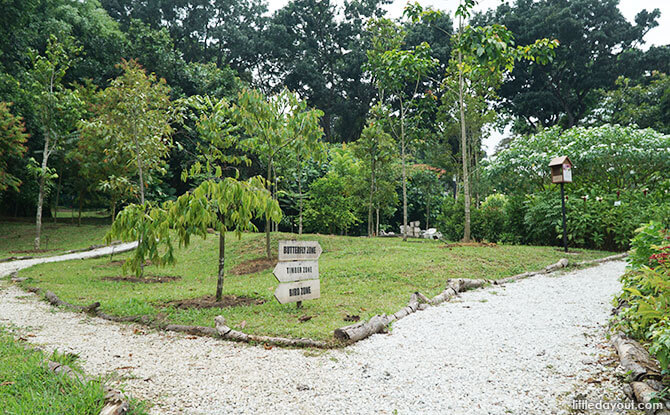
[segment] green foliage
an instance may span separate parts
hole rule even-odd
[[[124,266],[129,268],[138,276],[142,275],[146,258],[159,267],[175,263],[173,238],[182,246],[188,246],[192,235],[206,237],[208,228],[217,228],[220,232],[233,231],[239,239],[243,231],[257,230],[251,219],[265,217],[275,220],[281,220],[281,211],[277,203],[265,188],[263,178],[255,177],[246,181],[239,181],[233,178],[228,177],[220,180],[208,180],[203,182],[196,188],[173,201],[164,202],[160,207],[147,203],[141,205],[131,204],[119,213],[106,237],[108,242],[116,238],[126,241],[138,241],[138,246]]]
[[[577,126],[596,102],[598,88],[611,88],[618,76],[628,73],[636,77],[654,68],[645,62],[644,55],[639,49],[645,33],[650,29],[658,25],[659,10],[648,11],[642,10],[633,24],[624,17],[615,1],[586,0],[577,1],[519,0],[512,3],[503,2],[496,9],[474,19],[478,23],[484,25],[502,24],[511,32],[518,43],[532,45],[538,38],[558,39],[561,46],[555,49],[555,56],[551,64],[535,64],[531,61],[519,61],[510,76],[506,78],[500,92],[502,99],[501,106],[518,120],[518,127],[527,131],[536,131],[541,128],[556,125],[568,127]]]
[[[660,247],[670,239],[670,234],[667,229],[661,223],[655,222],[651,222],[637,229],[635,237],[631,241],[631,249],[628,261],[632,268],[636,270],[640,269],[645,266],[653,266],[651,258],[655,253],[656,247]]]
[[[622,277],[623,291],[615,300],[620,306],[619,314],[613,319],[614,326],[635,338],[650,344],[649,350],[659,361],[664,374],[669,373],[670,359],[670,231],[652,222],[639,229],[637,234],[631,243],[633,249],[630,260],[631,270]]]
[[[670,178],[670,136],[660,134],[650,129],[641,130],[633,127],[604,125],[600,127],[588,128],[579,127],[563,130],[558,127],[554,127],[529,137],[519,137],[512,142],[508,148],[498,153],[492,162],[486,166],[485,173],[490,177],[494,187],[504,192],[517,193],[531,193],[550,185],[550,178],[548,165],[552,158],[561,155],[569,156],[573,164],[573,186],[587,188],[595,186],[611,191],[647,187],[651,189],[661,180]]]
[[[110,86],[99,92],[96,101],[99,105],[95,109],[94,119],[82,121],[80,127],[82,135],[89,135],[94,140],[99,137],[104,140],[106,156],[116,164],[130,166],[135,164],[133,173],[138,175],[140,200],[144,204],[146,187],[150,185],[155,177],[165,174],[165,159],[172,144],[171,137],[173,131],[171,122],[179,118],[174,111],[169,96],[170,89],[163,79],[157,80],[154,74],[147,75],[143,68],[134,60],[123,61],[120,66],[124,73],[112,81]],[[123,172],[115,172],[117,177]]]
[[[360,168],[350,151],[345,148],[338,149],[336,148],[331,151],[331,168],[326,175],[314,181],[309,189],[305,212],[305,224],[308,232],[327,232],[331,234],[339,233],[344,234],[354,225],[361,220],[355,214],[359,207],[359,202],[355,196],[355,190],[352,186],[352,178],[361,176],[357,173]]]
[[[8,171],[8,163],[11,159],[22,157],[26,150],[25,144],[28,137],[22,119],[13,115],[10,110],[11,103],[0,102],[0,193],[10,188],[17,192],[21,184],[21,180]]]
[[[666,134],[670,134],[670,76],[663,73],[654,73],[642,82],[636,83],[630,79],[621,77],[617,79],[615,89],[602,91],[602,99],[598,107],[593,110],[592,115],[598,122],[605,123],[627,125],[636,125],[642,128],[650,128]]]

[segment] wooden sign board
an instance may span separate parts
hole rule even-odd
[[[310,261],[290,261],[278,262],[273,272],[278,281],[283,282],[301,281],[303,280],[318,279],[319,275],[318,260],[312,260]]]
[[[278,261],[293,261],[316,260],[319,258],[322,252],[322,248],[317,241],[299,241],[281,240],[279,244]]]
[[[316,299],[320,297],[320,280],[317,279],[313,280],[309,280],[287,283],[283,283],[279,284],[274,293],[275,299],[281,304],[306,300]]]

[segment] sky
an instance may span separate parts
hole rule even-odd
[[[633,22],[636,15],[640,10],[646,9],[650,11],[657,8],[661,11],[661,15],[658,21],[660,25],[649,31],[646,35],[644,39],[646,43],[641,47],[645,49],[652,45],[665,45],[670,44],[670,0],[619,0],[619,8],[622,13],[629,21]],[[418,0],[423,7],[431,6],[436,9],[452,11],[456,8],[460,0]],[[505,136],[509,134],[509,131],[501,133],[494,131],[488,139],[484,140],[483,144],[486,148],[489,155],[493,154],[496,146]],[[401,16],[407,0],[395,0],[385,8],[389,11],[389,17],[396,18]],[[500,0],[480,0],[475,10],[481,11],[496,7],[503,2]],[[269,10],[272,12],[282,7],[289,2],[287,0],[269,0]],[[336,3],[342,3],[342,0],[335,0]]]

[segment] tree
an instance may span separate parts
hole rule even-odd
[[[294,149],[296,145],[307,148],[320,139],[322,132],[318,124],[319,117],[323,114],[318,110],[308,110],[306,102],[301,100],[293,93],[285,89],[278,95],[267,98],[259,91],[251,90],[246,90],[240,93],[237,105],[233,109],[234,119],[237,124],[243,128],[248,137],[241,142],[242,147],[258,155],[267,170],[266,183],[270,191],[273,182],[274,170],[274,163],[281,153]],[[271,222],[269,216],[266,223],[266,256],[271,259],[270,242]]]
[[[557,40],[539,39],[528,45],[522,46],[515,46],[514,36],[506,27],[496,24],[484,26],[465,26],[465,21],[470,18],[472,8],[477,4],[477,0],[462,0],[455,13],[458,18],[458,32],[454,39],[455,45],[454,49],[456,62],[458,70],[458,90],[459,114],[461,133],[461,154],[463,170],[464,200],[465,223],[463,241],[470,242],[470,187],[468,171],[468,144],[466,132],[465,101],[465,91],[466,76],[487,70],[496,76],[500,77],[512,71],[516,62],[521,60],[536,61],[541,64],[548,64],[553,57],[553,49],[559,45]],[[407,6],[405,13],[415,20],[424,18],[434,22],[442,13],[431,9],[424,11],[418,2]]]
[[[558,49],[552,65],[534,65],[530,62],[519,62],[500,88],[501,106],[519,121],[515,127],[524,131],[536,131],[540,128],[559,124],[568,128],[579,123],[596,102],[598,88],[610,89],[619,75],[638,76],[655,67],[649,67],[644,54],[640,53],[631,54],[644,42],[643,37],[651,29],[658,25],[659,9],[649,12],[643,9],[635,18],[635,25],[628,22],[618,8],[618,0],[519,0],[511,4],[502,4],[495,10],[475,20],[481,24],[500,24],[505,26],[521,44],[529,44],[540,38],[558,39],[562,47]]]
[[[600,105],[592,111],[592,116],[598,123],[605,123],[627,125],[636,125],[642,128],[651,128],[663,133],[670,134],[670,76],[663,73],[654,73],[644,82],[635,84],[630,78],[619,78],[616,82],[617,89],[602,92],[603,98]]]
[[[67,37],[61,42],[55,36],[51,36],[44,55],[39,55],[35,50],[31,51],[32,68],[28,74],[29,84],[26,89],[26,94],[30,95],[35,104],[38,117],[41,126],[43,139],[42,161],[40,166],[33,169],[38,178],[39,186],[36,214],[36,235],[34,243],[34,250],[40,249],[42,217],[42,210],[49,179],[54,177],[48,166],[49,158],[59,145],[64,136],[68,135],[74,128],[77,117],[77,107],[80,103],[75,92],[65,87],[63,80],[68,70],[72,65],[75,55],[81,51],[80,47],[75,46],[73,38]]]
[[[381,102],[385,99],[392,103],[398,103],[398,110],[399,128],[392,128],[393,133],[400,142],[402,173],[403,203],[403,240],[407,241],[407,194],[406,183],[407,179],[406,164],[406,154],[407,148],[405,122],[411,108],[412,103],[419,93],[422,80],[437,64],[437,60],[431,57],[431,50],[429,45],[424,42],[410,50],[399,49],[399,41],[404,35],[401,31],[393,29],[393,24],[387,20],[371,26],[373,32],[373,44],[374,48],[368,51],[368,62],[365,67],[371,75],[377,87]],[[394,34],[395,38],[385,36],[390,33]]]
[[[376,205],[375,202],[379,200],[378,195],[381,189],[378,183],[385,180],[392,179],[392,177],[384,177],[382,173],[388,173],[388,165],[392,163],[396,154],[396,144],[391,135],[385,132],[381,123],[377,120],[371,120],[363,130],[361,136],[352,146],[353,152],[363,163],[364,168],[369,175],[368,222],[368,227],[367,232],[369,237],[374,236],[377,232],[376,227],[374,225],[373,210]]]
[[[163,160],[171,147],[172,121],[176,119],[169,97],[169,88],[163,79],[157,80],[154,74],[148,75],[135,60],[124,60],[120,66],[124,73],[113,80],[110,86],[99,93],[98,100],[100,104],[96,111],[96,115],[92,120],[83,122],[81,128],[83,134],[102,134],[105,138],[108,148],[113,150],[107,156],[130,163],[135,163],[141,204],[144,205],[146,187],[152,179],[152,173],[164,171]]]
[[[26,132],[25,126],[21,118],[14,116],[11,112],[11,103],[0,102],[0,194],[10,188],[18,192],[22,181],[8,171],[8,161],[12,158],[18,158],[22,157],[26,150],[25,144],[29,135]]]
[[[192,235],[207,237],[209,228],[216,228],[219,233],[219,253],[216,298],[217,302],[221,300],[224,276],[225,254],[225,233],[232,230],[239,239],[243,231],[256,230],[251,219],[266,216],[273,220],[280,220],[281,212],[278,204],[266,189],[262,178],[257,176],[247,181],[239,181],[230,177],[207,180],[191,191],[172,201],[165,202],[162,206],[153,206],[149,203],[142,205],[132,204],[125,208],[118,216],[106,238],[109,242],[113,238],[120,238],[124,240],[138,240],[139,244],[128,264],[137,275],[141,275],[143,265],[146,258],[159,267],[175,263],[173,237],[177,240],[181,246],[188,246]]]

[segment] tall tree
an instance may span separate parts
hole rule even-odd
[[[503,4],[475,21],[479,23],[498,23],[508,28],[520,44],[529,44],[540,38],[557,38],[562,46],[557,50],[553,65],[534,65],[530,62],[519,62],[510,76],[506,78],[500,90],[503,108],[518,120],[517,129],[533,130],[558,124],[569,127],[579,124],[590,108],[596,103],[596,89],[613,87],[617,77],[631,70],[641,75],[647,68],[642,67],[645,59],[627,59],[627,53],[643,43],[643,38],[647,31],[658,25],[659,9],[649,12],[643,9],[636,17],[634,25],[628,22],[618,8],[618,0],[518,0],[512,4]]]
[[[371,75],[377,87],[381,99],[397,105],[398,128],[394,128],[392,123],[392,131],[398,140],[400,145],[402,172],[403,204],[403,240],[407,241],[407,176],[406,167],[407,137],[405,124],[414,102],[424,91],[422,82],[437,64],[437,60],[432,57],[430,46],[425,42],[409,50],[399,49],[397,41],[385,44],[388,40],[384,39],[386,33],[402,33],[394,30],[390,21],[386,20],[371,26],[371,30],[375,31],[373,35],[373,44],[374,48],[368,51],[368,62],[365,66]],[[402,34],[398,38],[402,39]]]
[[[240,93],[237,104],[234,108],[234,121],[241,126],[249,137],[240,144],[245,148],[258,155],[267,170],[266,181],[269,190],[272,185],[275,169],[275,162],[283,153],[294,149],[295,144],[308,145],[305,141],[312,142],[318,141],[321,137],[322,131],[317,121],[322,114],[319,110],[308,110],[306,102],[298,98],[296,94],[285,89],[279,94],[270,98],[255,90],[246,90]],[[271,259],[270,242],[271,222],[269,217],[266,223],[266,256]]]
[[[72,65],[75,56],[82,49],[74,44],[74,39],[66,36],[61,43],[55,36],[51,36],[43,56],[34,51],[31,52],[32,68],[28,73],[29,83],[25,91],[35,103],[37,117],[41,126],[43,141],[42,158],[40,166],[35,169],[38,179],[39,185],[36,214],[36,234],[34,242],[34,250],[40,249],[42,218],[42,211],[47,189],[47,181],[54,176],[48,165],[49,158],[58,147],[62,139],[74,130],[79,102],[75,92],[64,85],[64,78],[68,70]]]
[[[378,182],[384,181],[383,173],[388,173],[388,165],[393,161],[396,154],[396,144],[391,135],[384,131],[382,124],[379,120],[372,119],[363,131],[360,138],[353,145],[353,151],[356,156],[363,161],[363,165],[369,176],[368,219],[368,227],[367,232],[369,237],[374,236],[377,232],[374,223],[373,211],[377,204],[375,203],[381,199],[377,196],[382,189]]]
[[[169,98],[169,88],[163,79],[157,80],[154,74],[147,75],[143,68],[134,60],[121,62],[123,74],[113,80],[110,86],[100,92],[98,98],[99,106],[93,119],[82,124],[83,133],[95,135],[102,134],[113,152],[109,156],[121,159],[129,164],[134,162],[138,179],[140,203],[144,205],[146,189],[154,174],[164,172],[164,159],[171,145],[172,121],[176,118]]]

